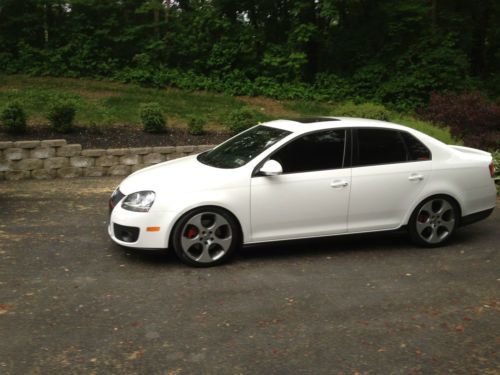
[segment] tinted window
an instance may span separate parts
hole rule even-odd
[[[281,163],[284,173],[293,173],[332,169],[342,168],[344,158],[345,136],[345,130],[331,130],[314,133],[303,136],[298,139],[293,141],[285,146],[272,156],[271,158]]]
[[[401,136],[402,135],[407,147],[408,151],[408,160],[412,161],[416,161],[431,160],[431,154],[429,150],[425,145],[412,135],[406,132],[401,132]]]
[[[214,167],[223,168],[237,168],[247,163],[268,148],[291,133],[285,130],[259,125],[237,135],[214,149],[199,155],[198,160],[203,163]]]
[[[360,166],[406,162],[408,159],[406,145],[399,131],[387,129],[362,129],[356,129],[357,137],[357,143],[355,148],[353,166]]]

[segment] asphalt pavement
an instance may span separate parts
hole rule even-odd
[[[460,229],[451,245],[436,249],[415,248],[402,234],[380,234],[245,247],[230,264],[208,269],[194,269],[181,264],[173,254],[126,251],[112,243],[107,234],[107,199],[119,180],[115,178],[71,180],[0,182],[0,374],[218,374],[500,374],[500,210],[496,210],[488,220]]]

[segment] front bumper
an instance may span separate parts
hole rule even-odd
[[[122,246],[134,248],[147,249],[164,249],[168,248],[169,236],[175,215],[173,213],[160,211],[151,211],[146,213],[140,212],[134,212],[122,209],[120,204],[117,204],[111,212],[108,228],[109,235],[114,242]],[[147,231],[150,227],[160,228],[154,231]]]

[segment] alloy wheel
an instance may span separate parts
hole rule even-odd
[[[451,235],[455,228],[456,224],[456,214],[453,205],[445,199],[441,198],[436,198],[428,201],[420,207],[416,217],[416,231],[419,237],[428,244],[435,245],[439,244],[446,240]]]
[[[183,254],[192,261],[202,264],[209,264],[220,260],[231,248],[233,241],[233,233],[231,225],[227,219],[219,213],[206,211],[196,214],[192,216],[187,220],[182,228],[180,242]]]

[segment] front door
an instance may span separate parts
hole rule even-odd
[[[351,170],[344,161],[346,134],[344,129],[334,129],[306,134],[292,141],[270,156],[270,158],[279,162],[283,168],[283,174],[275,176],[253,176],[251,183],[251,208],[252,242],[257,242],[338,234],[347,232],[347,216],[351,179]]]

